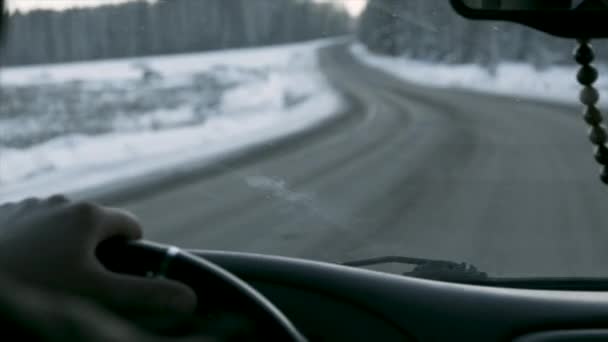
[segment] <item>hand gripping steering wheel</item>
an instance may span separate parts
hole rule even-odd
[[[99,246],[97,254],[101,262],[110,270],[114,272],[143,276],[151,276],[164,277],[181,282],[191,287],[198,296],[197,316],[204,318],[213,317],[227,312],[237,313],[252,323],[254,333],[251,339],[269,341],[307,341],[304,337],[284,315],[283,313],[261,294],[246,283],[224,269],[204,259],[175,247],[144,241],[131,242],[117,241],[108,241]]]

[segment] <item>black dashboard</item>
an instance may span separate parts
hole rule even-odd
[[[198,255],[218,264],[247,282],[267,297],[312,341],[506,341],[529,342],[596,341],[608,340],[608,306],[608,292],[598,291],[533,290],[458,284],[412,278],[320,262],[262,255],[213,251],[193,251]]]

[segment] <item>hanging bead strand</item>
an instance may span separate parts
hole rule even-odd
[[[600,96],[598,90],[593,86],[598,78],[598,71],[592,66],[595,56],[591,45],[589,39],[578,39],[579,46],[575,49],[574,55],[576,62],[581,65],[577,75],[577,80],[583,87],[580,93],[580,101],[585,105],[584,114],[584,118],[587,124],[591,127],[589,131],[589,139],[595,146],[595,158],[598,163],[602,165],[601,180],[608,185],[608,148],[606,147],[607,137],[606,130],[602,124],[603,120],[601,112],[597,106]]]

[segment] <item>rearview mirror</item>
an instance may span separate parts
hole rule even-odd
[[[451,0],[452,5],[457,12],[463,16],[471,19],[508,21],[520,23],[556,36],[571,38],[608,38],[608,0]]]

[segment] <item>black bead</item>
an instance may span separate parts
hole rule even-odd
[[[601,174],[601,178],[602,182],[608,185],[608,168],[604,167]]]
[[[595,56],[592,48],[591,45],[587,44],[581,44],[575,51],[575,59],[579,64],[584,65],[590,64],[594,60]]]
[[[589,136],[591,142],[595,145],[604,145],[606,142],[606,133],[604,129],[600,126],[595,126],[590,129]]]
[[[591,106],[596,104],[599,100],[599,92],[595,88],[588,86],[586,86],[581,90],[580,95],[580,101],[584,104],[588,106]]]
[[[578,82],[584,85],[591,85],[598,80],[598,71],[594,67],[589,65],[585,65],[578,71],[577,78]]]
[[[593,106],[588,106],[590,107],[586,107],[584,114],[584,118],[587,124],[594,126],[599,125],[603,120],[602,114],[601,113],[598,108],[597,108]]]
[[[595,151],[594,155],[597,162],[602,165],[608,166],[608,148],[605,147],[607,146],[601,145],[595,149]]]

